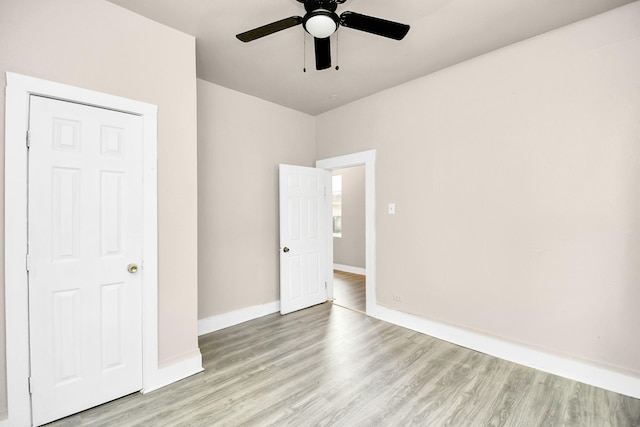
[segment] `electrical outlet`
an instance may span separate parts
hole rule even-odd
[[[393,300],[398,302],[402,302],[403,300],[402,295],[394,293],[393,296]]]

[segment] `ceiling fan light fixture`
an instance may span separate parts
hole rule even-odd
[[[303,24],[304,27],[307,32],[316,38],[322,39],[330,36],[337,30],[339,18],[334,12],[322,9],[317,9],[307,14],[304,19]]]

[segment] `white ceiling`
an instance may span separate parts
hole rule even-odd
[[[339,63],[340,69],[315,70],[312,36],[306,36],[306,62],[304,58],[304,32],[302,25],[244,44],[235,38],[236,34],[291,16],[304,16],[304,5],[294,0],[108,0],[146,17],[197,37],[197,74],[199,78],[297,110],[316,115],[380,91],[491,51],[628,3],[633,0],[348,0],[338,7],[337,14],[347,10],[408,24],[412,27],[404,40],[397,41],[342,27],[332,38],[333,64]],[[305,62],[307,73],[302,72]]]

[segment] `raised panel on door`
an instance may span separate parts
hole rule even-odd
[[[31,95],[30,108],[29,190],[29,301],[32,409],[33,423],[39,425],[142,389],[141,271],[133,275],[126,270],[129,263],[140,263],[142,257],[142,124],[139,116]]]

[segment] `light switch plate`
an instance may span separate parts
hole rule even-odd
[[[395,214],[396,210],[396,206],[395,203],[389,203],[388,206],[388,214],[392,215]]]

